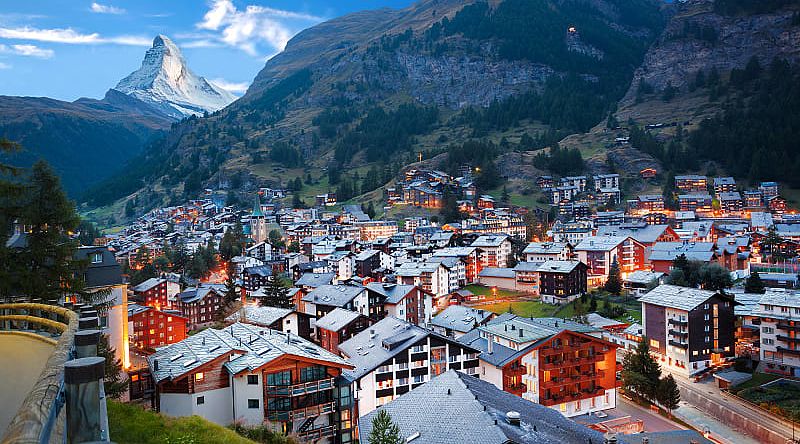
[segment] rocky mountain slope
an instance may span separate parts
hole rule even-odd
[[[146,208],[198,192],[206,183],[239,192],[259,184],[275,184],[310,172],[318,188],[337,186],[322,174],[326,170],[346,168],[355,171],[376,168],[394,174],[420,151],[439,152],[451,144],[479,137],[499,138],[511,131],[515,142],[524,134],[538,136],[585,131],[603,118],[627,89],[634,69],[639,66],[650,41],[658,36],[664,21],[659,2],[648,0],[551,0],[532,4],[523,0],[484,3],[449,0],[424,0],[406,9],[369,11],[345,16],[303,31],[290,41],[285,51],[267,62],[244,97],[215,115],[182,123],[134,163],[149,166],[145,177],[127,175],[91,193],[90,204],[104,205],[124,197]],[[304,171],[280,171],[303,165]],[[360,178],[346,175],[360,184]]]
[[[237,98],[231,93],[208,82],[205,78],[195,75],[188,67],[178,47],[167,36],[159,35],[153,40],[153,45],[146,53],[140,68],[121,80],[113,89],[144,102],[168,116],[176,119],[213,112],[225,107]]]

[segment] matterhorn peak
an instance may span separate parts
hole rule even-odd
[[[231,93],[213,85],[204,78],[196,75],[189,69],[179,48],[167,36],[159,34],[153,39],[153,45],[146,53],[140,68],[121,80],[114,89],[147,103],[165,114],[177,119],[193,115],[201,115],[206,112],[213,112],[226,106],[236,99]]]

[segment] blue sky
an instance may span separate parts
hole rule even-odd
[[[74,100],[80,97],[100,98],[122,78],[139,67],[145,52],[157,34],[165,34],[174,40],[182,50],[191,70],[240,95],[269,58],[280,51],[291,36],[304,29],[322,21],[356,11],[384,7],[400,8],[411,4],[413,0],[188,0],[172,1],[142,0],[132,1],[110,0],[87,1],[81,0],[5,0],[0,3],[0,95],[44,96],[65,100]]]

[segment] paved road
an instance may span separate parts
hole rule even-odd
[[[758,431],[748,425],[748,420],[780,436],[774,438],[771,442],[785,442],[792,438],[792,429],[790,425],[756,407],[751,406],[731,396],[723,395],[717,387],[712,377],[697,383],[690,382],[681,377],[675,377],[682,392],[687,391],[692,392],[682,398],[700,411],[709,416],[714,417],[721,423],[736,431],[737,430],[763,442],[764,437],[757,435]],[[727,413],[721,416],[719,412]]]

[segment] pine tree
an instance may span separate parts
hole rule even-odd
[[[293,299],[289,295],[289,288],[283,285],[279,277],[274,275],[273,278],[269,280],[264,292],[265,292],[265,296],[261,301],[260,305],[264,306],[284,308],[294,308]]]
[[[618,262],[615,258],[611,265],[608,278],[604,286],[604,290],[615,295],[619,295],[622,290],[622,281],[620,269]]]
[[[402,441],[400,428],[393,422],[391,417],[386,410],[380,410],[373,419],[372,422],[372,429],[368,437],[368,444],[400,444]]]
[[[759,272],[754,272],[746,279],[744,287],[746,293],[763,294],[766,292],[765,286],[758,273]]]
[[[680,392],[676,382],[671,374],[669,374],[659,381],[656,399],[660,405],[667,409],[670,413],[679,407],[680,397]]]
[[[650,354],[646,336],[644,337],[635,350],[624,357],[622,365],[622,384],[626,392],[631,392],[651,401],[655,399],[660,378],[661,372],[660,365]]]
[[[121,359],[116,358],[116,352],[114,348],[110,346],[107,335],[101,333],[98,345],[97,356],[105,358],[104,383],[104,388],[106,395],[114,399],[119,399],[127,389],[128,384],[127,380],[124,376]]]

